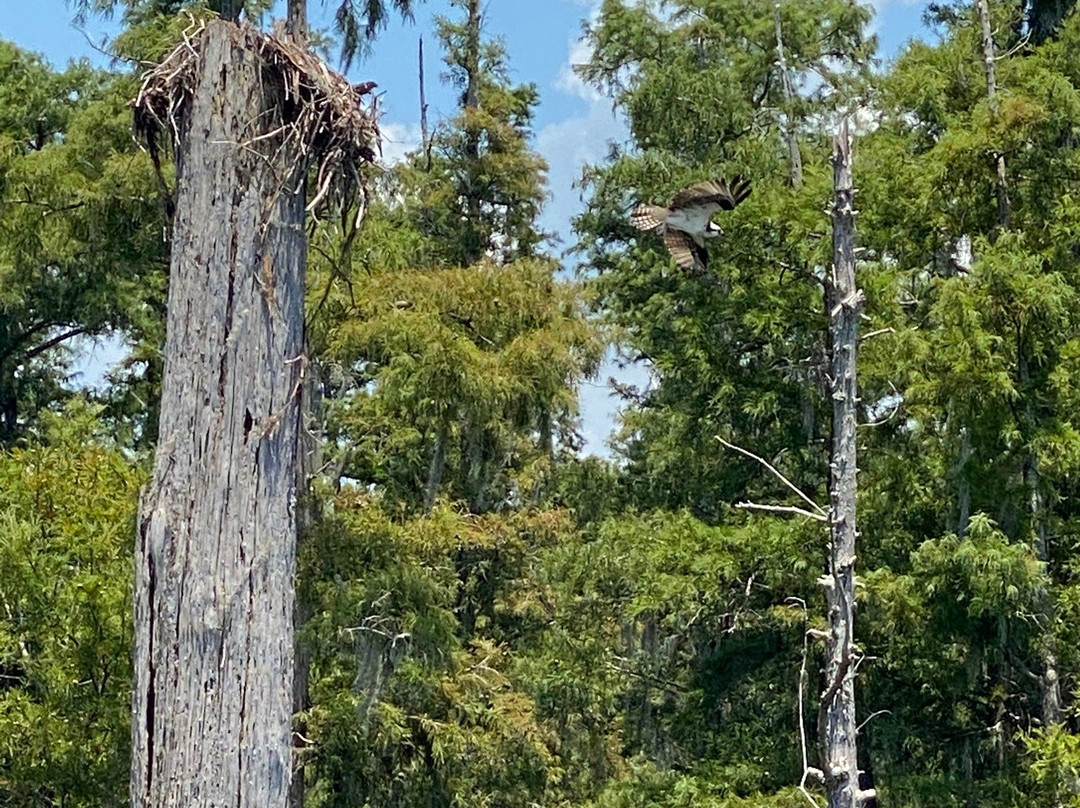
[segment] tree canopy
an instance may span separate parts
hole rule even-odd
[[[757,507],[828,504],[830,420],[825,283],[832,269],[830,144],[842,115],[854,125],[859,284],[866,296],[859,348],[859,535],[855,678],[860,760],[883,804],[901,806],[1080,806],[1080,513],[1076,480],[1080,471],[1080,201],[1080,16],[1061,0],[954,0],[922,8],[933,34],[884,59],[873,33],[873,9],[853,0],[604,0],[582,30],[590,53],[577,74],[626,120],[629,136],[582,172],[583,211],[573,222],[573,255],[560,255],[538,221],[549,191],[534,131],[539,95],[476,2],[334,4],[343,53],[360,58],[391,15],[433,12],[454,108],[432,125],[415,151],[369,176],[364,210],[328,211],[310,226],[306,363],[318,402],[307,426],[318,442],[297,579],[309,695],[296,718],[296,763],[308,806],[634,808],[802,806],[825,798],[813,776],[826,614],[820,589],[829,530],[819,519]],[[128,792],[132,555],[137,501],[154,445],[170,229],[168,154],[155,162],[131,140],[128,106],[138,81],[128,67],[56,69],[12,43],[0,43],[0,805],[123,806]],[[656,235],[635,230],[627,214],[703,179],[749,176],[753,194],[734,211],[719,214],[705,275],[680,271]],[[651,374],[648,389],[626,387],[611,458],[581,455],[579,395],[611,344]],[[81,10],[124,13],[123,53],[158,58],[182,30],[179,11],[222,12],[218,3],[84,2]],[[101,390],[77,392],[69,377],[75,337],[121,337],[131,355]],[[253,21],[267,4],[246,4]]]

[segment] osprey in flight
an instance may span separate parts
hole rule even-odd
[[[707,265],[707,255],[704,239],[722,235],[722,230],[710,220],[717,210],[731,210],[748,196],[751,190],[749,180],[736,176],[730,184],[721,179],[699,183],[677,193],[669,206],[640,205],[631,213],[630,222],[639,229],[656,231],[662,234],[665,245],[680,268],[704,271]]]

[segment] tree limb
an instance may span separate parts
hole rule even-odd
[[[818,505],[772,465],[761,457],[749,451],[727,441],[719,436],[715,436],[718,441],[724,446],[740,453],[755,460],[764,466],[817,512],[823,518],[827,517],[827,512]],[[813,514],[807,514],[815,518]]]
[[[759,510],[771,512],[788,513],[792,513],[816,520],[824,522],[828,521],[827,516],[811,512],[801,508],[794,506],[774,505],[762,504],[745,501],[736,504],[735,507],[740,509]]]

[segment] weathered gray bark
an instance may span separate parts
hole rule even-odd
[[[774,16],[777,59],[786,109],[784,115],[783,133],[789,156],[789,177],[793,188],[801,188],[803,181],[803,170],[797,135],[793,124],[792,107],[795,95],[791,80],[782,37],[781,12],[781,0],[774,0]]]
[[[466,7],[467,12],[464,57],[464,67],[466,75],[466,85],[462,105],[466,115],[480,108],[479,90],[480,84],[480,37],[482,24],[479,0],[467,0]],[[480,131],[475,120],[470,120],[466,116],[464,153],[470,164],[469,171],[475,172],[480,153]],[[470,181],[466,189],[466,214],[469,221],[476,224],[481,219],[481,201],[479,188]],[[468,266],[477,263],[483,256],[488,246],[470,234],[467,238],[468,242],[463,262]]]
[[[295,43],[306,43],[308,37],[307,20],[307,0],[289,0],[287,6],[286,30],[288,35]]]
[[[192,95],[183,113],[178,148],[178,181],[159,438],[152,479],[141,501],[136,556],[132,801],[134,808],[285,807],[290,785],[297,448],[303,361],[303,286],[305,266],[303,167],[290,165],[294,154],[281,154],[275,137],[254,139],[280,126],[280,87],[260,66],[250,31],[219,20],[208,24]]]
[[[448,438],[448,428],[445,422],[440,425],[432,452],[432,456],[425,484],[424,511],[427,512],[431,510],[436,500],[441,484],[446,462],[446,445]]]
[[[819,707],[819,743],[829,808],[859,808],[872,793],[859,790],[853,644],[856,543],[856,495],[857,491],[856,424],[857,400],[856,353],[863,296],[856,283],[851,141],[847,119],[843,119],[836,137],[833,156],[835,197],[832,212],[834,259],[826,290],[830,335],[830,388],[832,403],[832,442],[830,456],[830,553],[828,573],[824,578],[828,624],[825,655],[825,687]]]
[[[988,0],[976,0],[976,4],[981,26],[982,42],[987,89],[987,96],[991,109],[991,116],[997,116],[995,57],[995,52],[988,4]],[[1004,155],[998,154],[995,160],[997,176],[996,190],[998,209],[998,223],[1001,228],[1008,228],[1011,216],[1011,208],[1008,192],[1006,165]]]
[[[432,146],[429,133],[427,113],[428,105],[426,98],[423,39],[420,35],[418,47],[418,71],[420,118],[420,123],[422,143],[422,151],[425,156],[425,170],[430,171],[431,165]]]

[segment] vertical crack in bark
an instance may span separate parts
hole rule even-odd
[[[149,496],[140,547],[134,736],[133,808],[284,807],[289,795],[291,702],[288,684],[293,674],[293,580],[295,575],[297,410],[302,380],[305,248],[303,180],[307,160],[317,160],[327,181],[319,191],[332,202],[355,194],[356,167],[370,161],[376,128],[345,78],[329,72],[308,51],[215,19],[195,38],[174,50],[140,90],[139,119],[154,132],[167,125],[178,141],[177,219],[173,245],[159,439],[151,490],[167,489],[160,505]],[[287,119],[289,132],[271,143],[270,128]],[[281,94],[284,78],[301,90],[296,99]],[[283,198],[282,177],[297,179],[295,192]]]
[[[230,254],[230,263],[228,272],[225,315],[224,319],[218,382],[218,393],[223,399],[225,395],[229,338],[232,327],[234,304],[235,282],[235,235],[234,233],[233,248]]]
[[[148,569],[147,596],[148,612],[148,637],[146,657],[148,661],[148,676],[147,691],[145,695],[146,709],[145,713],[147,748],[145,783],[143,798],[150,798],[154,769],[154,737],[156,670],[154,643],[156,606],[154,602],[157,586],[155,565],[152,554],[147,552],[146,529],[145,524],[141,533],[141,552]]]

